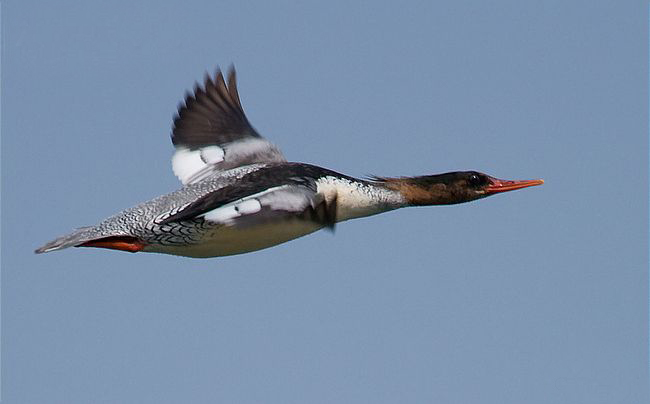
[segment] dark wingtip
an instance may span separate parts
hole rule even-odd
[[[325,218],[326,228],[334,234],[335,229],[337,213],[337,196],[334,196],[333,200],[326,204],[325,209]]]

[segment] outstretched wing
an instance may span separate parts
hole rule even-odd
[[[325,175],[341,175],[327,169],[299,163],[287,163],[261,168],[245,175],[236,182],[204,195],[158,223],[162,225],[173,222],[194,220],[198,218],[214,223],[237,226],[254,225],[265,221],[283,219],[298,219],[312,221],[328,227],[333,227],[336,220],[336,197],[327,197],[318,191],[317,180]]]
[[[187,184],[199,181],[217,172],[245,165],[256,163],[282,162],[286,161],[280,150],[258,134],[250,124],[242,108],[236,85],[236,73],[232,67],[228,74],[228,85],[224,80],[222,72],[217,70],[214,80],[206,74],[204,86],[195,85],[194,94],[187,93],[184,104],[180,105],[173,125],[172,140],[176,150],[172,160],[173,171],[183,184]]]

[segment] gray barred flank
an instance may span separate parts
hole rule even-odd
[[[266,164],[255,164],[250,166],[240,167],[226,171],[198,183],[188,185],[174,192],[156,198],[120,212],[104,220],[97,225],[80,228],[68,234],[59,237],[35,250],[36,253],[43,253],[80,245],[85,242],[101,238],[116,236],[131,236],[139,238],[148,243],[160,244],[181,245],[188,243],[197,243],[210,226],[206,226],[202,220],[194,221],[186,221],[179,225],[188,229],[188,233],[184,235],[173,235],[169,238],[164,237],[165,230],[157,223],[183,209],[193,201],[209,193],[216,191],[237,181],[246,174],[264,167]]]

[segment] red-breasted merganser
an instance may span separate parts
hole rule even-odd
[[[94,226],[80,228],[37,249],[36,254],[72,247],[96,247],[135,252],[154,252],[192,257],[211,257],[232,255],[263,249],[306,235],[322,228],[333,228],[335,223],[410,206],[459,204],[503,192],[542,184],[544,180],[506,181],[475,171],[456,172],[414,177],[358,179],[310,164],[287,162],[279,149],[257,133],[244,114],[237,89],[235,71],[231,67],[227,85],[219,69],[214,79],[207,75],[203,87],[196,85],[193,94],[188,93],[175,118],[171,138],[176,150],[172,160],[173,170],[184,186],[179,190],[123,211]]]

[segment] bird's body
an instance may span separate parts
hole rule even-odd
[[[135,252],[154,252],[194,257],[211,257],[238,254],[267,248],[313,232],[325,227],[332,229],[337,222],[371,215],[407,206],[458,203],[480,198],[499,192],[540,184],[542,180],[528,181],[503,181],[475,172],[457,172],[423,177],[358,179],[313,165],[287,162],[277,148],[259,135],[248,122],[241,107],[233,69],[226,84],[220,71],[214,81],[207,77],[204,88],[195,87],[194,95],[188,95],[175,121],[172,139],[176,149],[172,162],[174,172],[184,184],[181,189],[126,210],[108,218],[96,226],[82,228],[56,239],[35,251],[41,253],[76,246],[99,247]]]

